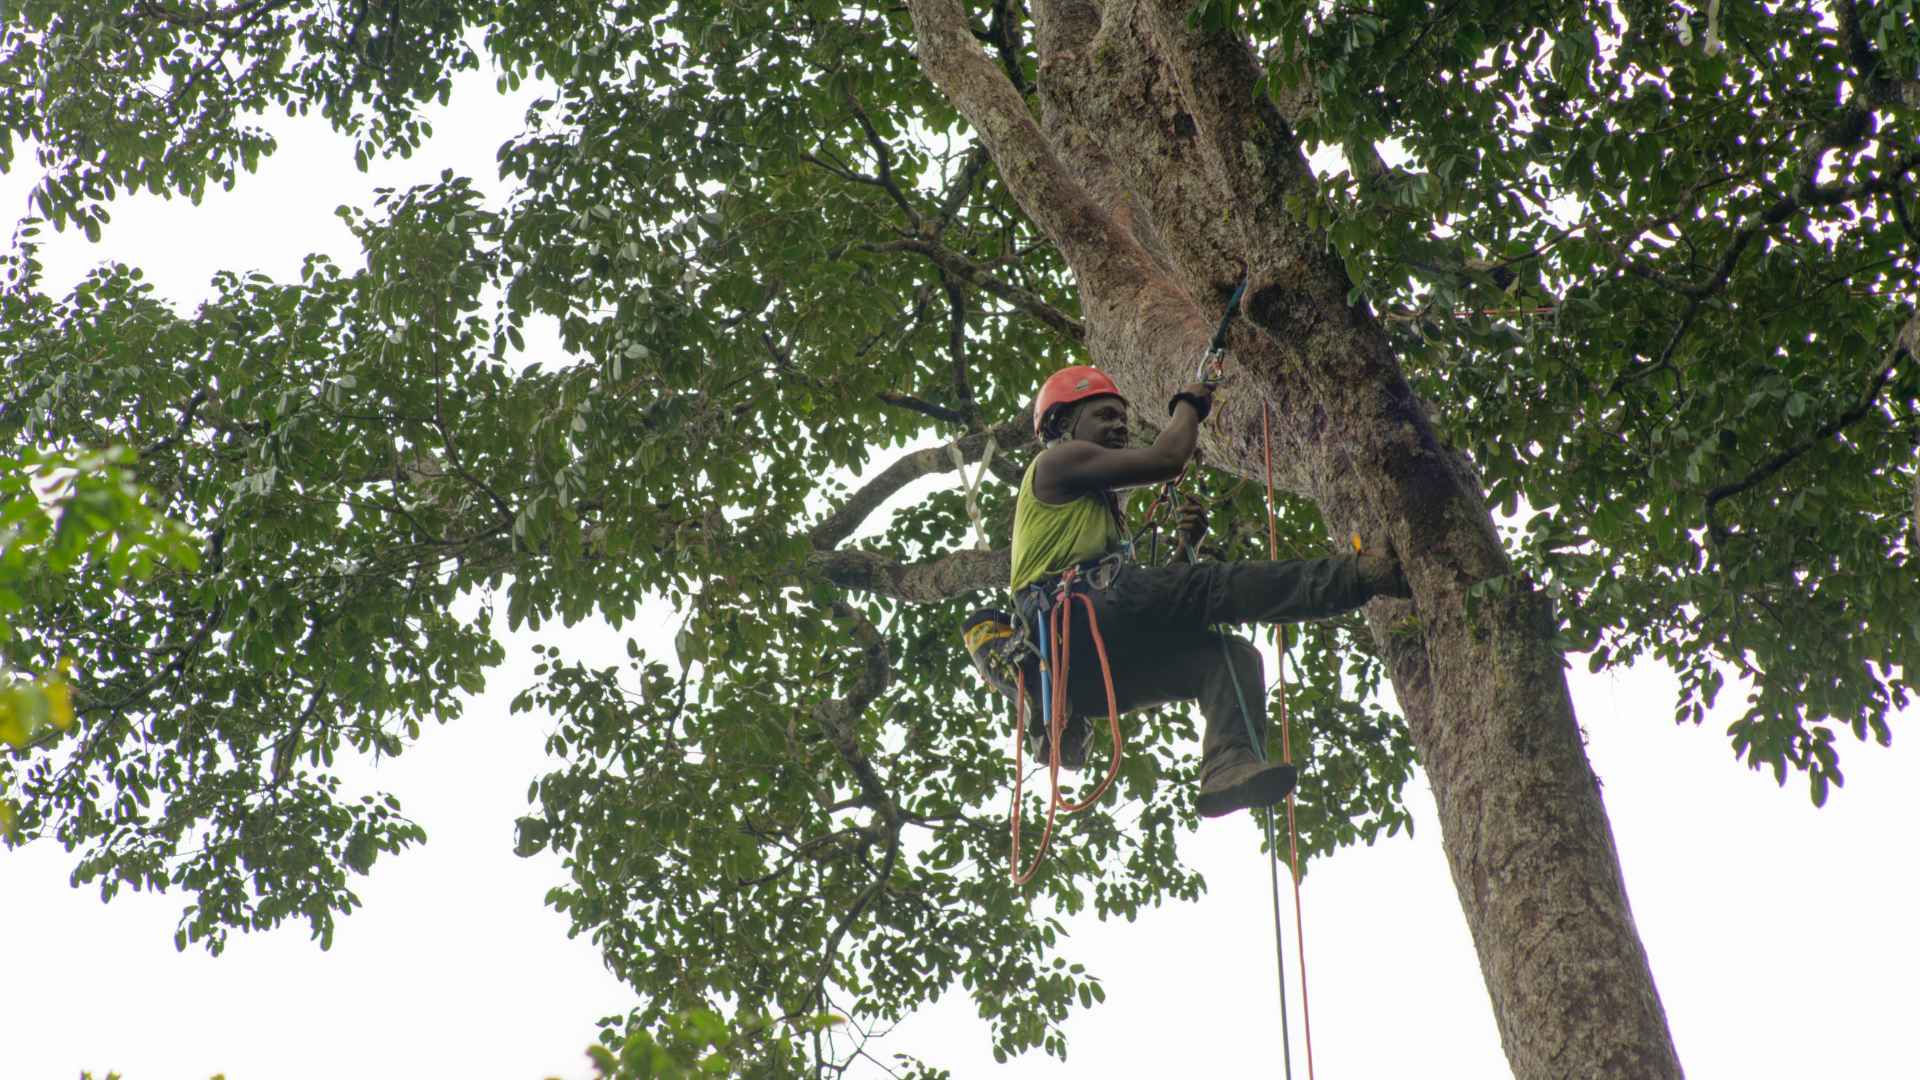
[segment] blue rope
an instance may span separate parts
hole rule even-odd
[[[1052,735],[1052,722],[1051,711],[1053,699],[1050,684],[1050,652],[1048,640],[1046,610],[1043,604],[1036,612],[1035,617],[1040,652],[1041,700],[1041,711],[1042,729],[1050,740]]]

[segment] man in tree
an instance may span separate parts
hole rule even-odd
[[[1087,588],[1108,656],[1098,664],[1091,625],[1073,618],[1071,653],[1087,659],[1066,672],[1070,721],[1060,740],[1063,764],[1075,768],[1084,762],[1087,715],[1105,706],[1105,679],[1110,675],[1119,711],[1197,698],[1206,720],[1198,811],[1207,818],[1278,802],[1294,788],[1293,765],[1264,761],[1255,748],[1264,731],[1265,682],[1260,655],[1249,642],[1210,629],[1219,624],[1266,623],[1331,616],[1356,608],[1376,595],[1411,596],[1397,561],[1370,553],[1302,560],[1230,562],[1176,561],[1166,566],[1145,566],[1126,557],[1126,530],[1114,491],[1173,480],[1195,451],[1199,426],[1211,411],[1213,387],[1200,381],[1184,385],[1169,402],[1170,421],[1150,447],[1128,447],[1128,405],[1111,379],[1095,367],[1075,366],[1059,370],[1044,383],[1033,407],[1036,434],[1046,446],[1024,473],[1013,528],[1011,584],[1019,617],[1029,623],[1060,597],[1058,586],[1068,570]],[[1206,528],[1196,504],[1184,518],[1181,531],[1191,551]]]

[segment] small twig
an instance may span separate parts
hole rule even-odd
[[[799,159],[813,165],[844,181],[878,187],[884,186],[878,178],[863,174],[827,156],[803,153]]]
[[[208,400],[210,392],[207,388],[203,387],[194,392],[181,407],[181,417],[176,432],[138,451],[138,456],[143,462],[151,456],[166,451],[179,443],[190,432],[200,406]]]
[[[935,287],[933,283],[924,283],[915,290],[912,304],[906,314],[888,324],[885,328],[871,334],[855,349],[854,356],[858,359],[863,359],[883,342],[891,338],[898,344],[905,341],[911,335],[930,304]]]
[[[1528,307],[1482,309],[1459,308],[1445,314],[1456,319],[1465,319],[1479,317],[1493,318],[1550,315],[1559,310],[1553,304]],[[1382,322],[1398,322],[1415,321],[1431,317],[1439,317],[1437,313],[1421,310],[1397,310],[1379,316]]]
[[[876,877],[864,888],[851,906],[840,915],[821,952],[809,996],[825,1007],[825,991],[840,945],[851,928],[888,883],[898,862],[903,818],[896,803],[857,738],[854,727],[859,717],[890,683],[891,673],[886,638],[856,609],[846,602],[835,600],[826,609],[862,650],[862,668],[844,697],[819,703],[812,712],[816,723],[848,767],[876,817],[865,834],[883,839],[886,849]]]
[[[1015,308],[1033,316],[1073,342],[1085,341],[1085,325],[1048,303],[1035,293],[997,279],[978,263],[940,243],[917,237],[907,237],[895,241],[880,243],[862,243],[860,249],[878,254],[908,252],[924,256],[946,273],[1005,301]]]
[[[938,212],[932,224],[932,234],[937,237],[950,226],[974,190],[977,181],[990,159],[984,147],[976,142],[964,153],[960,167],[943,195]]]
[[[939,276],[947,296],[950,316],[948,341],[954,397],[970,430],[978,431],[984,428],[969,378],[970,363],[967,350],[966,333],[967,308],[965,290],[951,276],[942,271]]]
[[[891,151],[854,95],[849,91],[847,98],[850,109],[875,153],[879,171],[877,181],[906,215],[914,231],[919,231],[921,227],[920,216],[898,184],[893,175]]]
[[[1904,231],[1914,244],[1920,245],[1920,229],[1916,225],[1906,205],[1906,200],[1903,193],[1896,191],[1891,194],[1891,200],[1896,218]]]
[[[193,11],[171,8],[154,0],[145,0],[136,7],[136,12],[167,24],[188,29],[209,29],[231,41],[242,35],[266,15],[291,4],[293,0],[247,0],[224,7]],[[237,26],[224,25],[234,19],[240,20]]]
[[[500,519],[498,525],[486,535],[511,527],[515,516],[508,503],[491,487],[472,474],[462,462],[458,447],[445,418],[444,399],[445,368],[436,355],[434,377],[434,406],[433,425],[440,435],[453,474],[485,494],[494,505]]]
[[[909,410],[942,422],[963,426],[968,426],[968,417],[957,411],[905,394],[892,391],[882,391],[875,396],[884,404]]]
[[[1704,282],[1665,281],[1666,286],[1690,298],[1689,304],[1655,362],[1621,373],[1610,389],[1610,395],[1623,387],[1669,367],[1679,345],[1695,323],[1707,300],[1727,285],[1745,249],[1765,231],[1777,225],[1802,209],[1833,206],[1890,191],[1898,198],[1899,186],[1907,173],[1920,166],[1920,153],[1899,160],[1891,171],[1862,182],[1821,186],[1815,182],[1821,162],[1828,151],[1847,144],[1846,140],[1862,132],[1860,126],[1835,125],[1839,133],[1825,132],[1815,136],[1803,163],[1800,183],[1763,211],[1747,216],[1721,255],[1711,276]]]
[[[368,59],[365,51],[360,42],[361,33],[368,14],[370,0],[357,0],[355,14],[346,39],[346,45],[360,64],[365,65]]]

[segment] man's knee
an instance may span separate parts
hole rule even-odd
[[[1243,681],[1251,681],[1256,684],[1264,686],[1263,658],[1255,646],[1246,640],[1230,635],[1222,635],[1222,639],[1225,643],[1225,652],[1232,666],[1234,674]]]

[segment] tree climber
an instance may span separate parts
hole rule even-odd
[[[1250,642],[1215,631],[1217,625],[1294,621],[1338,615],[1378,596],[1411,597],[1399,563],[1391,557],[1366,552],[1305,560],[1140,564],[1127,557],[1127,534],[1115,491],[1175,479],[1195,450],[1199,425],[1211,412],[1213,387],[1200,381],[1182,386],[1169,403],[1170,421],[1150,447],[1128,447],[1128,405],[1110,378],[1093,366],[1073,366],[1058,371],[1044,383],[1034,404],[1035,430],[1044,446],[1023,477],[1014,518],[1011,583],[1017,617],[1029,626],[1069,568],[1088,591],[1107,653],[1117,707],[1122,712],[1196,698],[1205,717],[1198,812],[1207,818],[1282,801],[1296,783],[1293,765],[1261,760],[1252,740],[1264,739],[1266,690],[1261,657]],[[1084,765],[1088,716],[1105,710],[1107,697],[1087,618],[1071,618],[1070,651],[1084,661],[1069,666],[1066,691],[1069,716],[1060,747],[1063,768]],[[1182,510],[1180,529],[1195,550],[1207,524],[1197,502]]]

